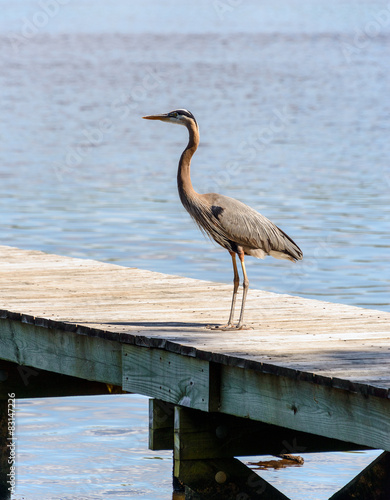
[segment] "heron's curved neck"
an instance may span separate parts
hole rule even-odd
[[[179,194],[183,204],[185,204],[185,200],[187,200],[196,194],[195,190],[193,188],[190,175],[190,166],[192,157],[197,149],[199,142],[199,133],[198,128],[195,123],[191,121],[187,128],[189,132],[189,142],[182,154],[179,162],[177,178]]]

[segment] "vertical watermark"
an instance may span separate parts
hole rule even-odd
[[[8,393],[8,427],[7,437],[8,459],[9,471],[7,474],[7,480],[8,490],[11,494],[15,494],[16,478],[16,439],[17,441],[16,432],[16,426],[15,403],[15,393]]]

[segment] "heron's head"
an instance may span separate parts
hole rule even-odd
[[[144,116],[143,119],[158,120],[163,121],[175,124],[183,125],[189,127],[193,122],[197,128],[197,123],[195,118],[191,112],[185,109],[178,109],[165,114],[152,115]]]

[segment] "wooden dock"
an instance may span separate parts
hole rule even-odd
[[[230,307],[232,286],[129,268],[88,260],[70,258],[0,246],[1,271],[0,276],[0,425],[2,444],[0,498],[9,498],[6,472],[7,404],[11,392],[16,398],[105,393],[118,390],[150,396],[150,448],[174,450],[174,474],[187,488],[187,498],[282,499],[287,498],[234,458],[238,456],[371,448],[385,450],[380,457],[332,499],[390,499],[390,313],[253,290],[248,294],[245,323],[253,329],[238,331],[220,331],[206,328],[225,321]]]

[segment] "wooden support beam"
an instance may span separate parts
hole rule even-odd
[[[182,460],[190,460],[208,458],[226,458],[230,457],[268,454],[275,455],[335,451],[355,450],[365,448],[353,444],[280,427],[220,413],[207,413],[195,410],[189,411],[184,408],[177,407],[175,415],[175,433],[181,437],[175,441],[175,458]]]
[[[305,432],[331,439],[341,440],[351,444],[347,449],[360,449],[366,447],[390,450],[390,406],[386,398],[341,389],[279,374],[267,373],[221,364],[216,370],[214,364],[198,358],[181,355],[160,349],[123,345],[123,389],[129,391],[143,394],[175,404],[205,411],[216,411],[274,425],[295,431]]]
[[[192,490],[191,494],[188,498],[207,500],[235,500],[239,499],[248,500],[289,500],[286,496],[271,485],[259,476],[248,467],[237,459],[232,458],[228,459],[192,460],[175,461],[175,475],[188,487]]]
[[[343,488],[328,500],[388,500],[390,497],[390,452],[384,452]]]
[[[123,372],[123,379],[122,386],[124,390],[146,395],[172,403],[203,410],[208,412],[209,406],[209,363],[203,360],[168,352],[163,350],[130,345],[123,345],[123,356],[122,360]]]
[[[108,394],[122,392],[121,388],[117,386],[110,386],[104,383],[86,380],[74,377],[20,365],[12,362],[0,360],[0,398],[6,398],[9,393],[14,393],[18,399],[27,398],[60,397],[67,396],[90,395]]]
[[[174,475],[191,490],[190,498],[197,498],[219,500],[236,500],[236,498],[270,500],[288,500],[286,496],[281,493],[238,460],[232,457],[230,452],[230,458],[213,458],[219,455],[225,457],[229,455],[229,443],[225,446],[218,446],[219,437],[211,436],[212,440],[211,444],[207,443],[210,427],[214,429],[215,419],[220,416],[176,406],[174,420]],[[223,441],[225,428],[217,427],[217,434],[221,431],[221,437]],[[196,456],[198,459],[188,459],[187,456]],[[198,436],[197,443],[191,438]],[[213,420],[212,425],[208,425],[208,420]]]
[[[11,475],[10,450],[9,430],[8,429],[9,420],[8,405],[8,399],[0,399],[0,500],[7,500],[11,498],[10,482]]]
[[[390,408],[389,399],[318,384],[297,378],[258,372],[253,370],[223,365],[221,369],[220,412],[235,415],[321,436],[335,439],[342,437],[345,441],[372,448],[390,450]]]
[[[69,331],[39,326],[10,319],[2,319],[0,326],[0,346],[1,358],[24,366],[28,366],[56,373],[73,376],[83,379],[121,386],[122,381],[121,344],[112,340],[79,334]]]
[[[149,450],[173,450],[174,438],[174,405],[157,399],[149,399]]]
[[[366,447],[390,450],[390,406],[387,398],[336,388],[331,385],[318,384],[311,380],[307,381],[297,374],[297,379],[282,374],[266,373],[254,370],[210,362],[194,357],[181,355],[160,349],[128,345],[123,345],[123,389],[143,394],[175,404],[205,411],[219,412],[279,426],[297,432],[303,432],[329,439],[339,440],[339,444],[334,442],[335,450],[343,449],[340,438],[347,443],[346,449],[362,449]],[[330,449],[326,444],[323,451]]]

